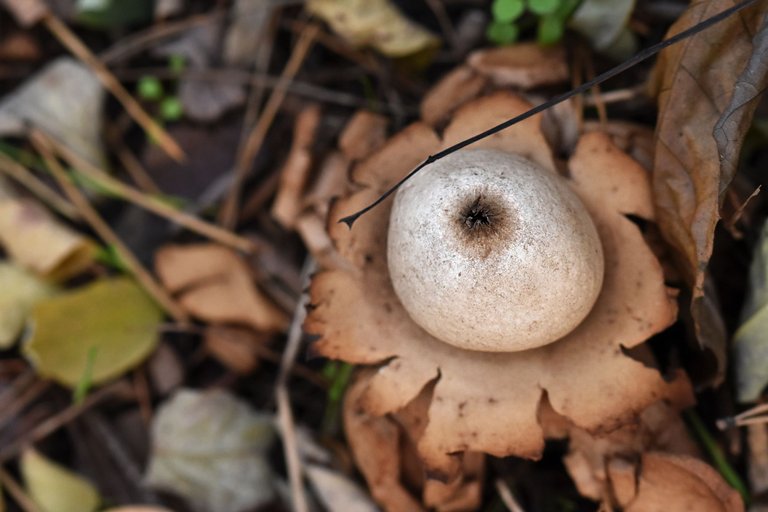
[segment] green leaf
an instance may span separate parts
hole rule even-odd
[[[549,14],[554,13],[561,4],[561,0],[527,0],[528,9],[535,14],[541,16]]]
[[[159,79],[153,76],[143,76],[139,81],[137,85],[137,93],[141,99],[156,101],[162,97],[164,93],[162,84]]]
[[[94,486],[85,479],[64,467],[46,458],[33,449],[28,449],[23,452],[20,462],[20,469],[23,480],[30,496],[43,512],[92,512],[96,510],[100,502],[100,498]]]
[[[492,42],[498,45],[506,45],[514,43],[517,39],[519,35],[519,28],[514,23],[505,23],[494,21],[489,24],[486,33],[487,38]]]
[[[491,9],[494,21],[504,23],[508,23],[516,20],[523,14],[525,7],[523,0],[494,0]]]
[[[121,375],[139,364],[154,350],[158,338],[157,329],[163,315],[159,308],[131,278],[122,277],[113,279],[104,279],[66,293],[39,302],[33,310],[30,319],[32,333],[23,345],[23,353],[34,365],[41,376],[51,378],[68,387],[76,387],[87,372],[90,350],[98,350],[98,356],[92,364],[92,384],[98,384]]]
[[[175,121],[180,119],[183,115],[183,107],[180,101],[176,96],[164,98],[160,104],[160,115],[163,120],[168,121]]]
[[[55,294],[56,288],[29,272],[18,266],[5,262],[0,262],[0,349],[5,349],[10,347],[20,334],[34,305],[42,300]]]
[[[539,19],[537,38],[538,43],[542,45],[551,45],[557,43],[562,38],[564,31],[564,21],[559,17],[555,15],[545,15]]]
[[[740,402],[752,402],[758,400],[763,389],[768,383],[768,221],[763,226],[759,239],[755,247],[749,274],[749,284],[746,300],[742,310],[741,323],[734,335],[733,347],[736,378],[737,397]]]

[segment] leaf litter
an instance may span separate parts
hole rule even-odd
[[[550,170],[560,172],[586,204],[596,223],[608,255],[607,281],[598,303],[583,325],[550,348],[492,357],[448,348],[413,325],[390,290],[384,255],[388,203],[360,220],[353,231],[333,223],[343,214],[369,203],[427,156],[527,110],[575,74],[562,49],[521,44],[472,54],[430,90],[421,94],[421,120],[388,137],[387,124],[400,128],[407,117],[356,111],[332,146],[347,114],[287,95],[254,168],[254,205],[237,227],[268,251],[250,259],[221,245],[180,237],[155,251],[155,269],[164,287],[196,321],[163,324],[161,311],[131,278],[105,277],[125,269],[106,269],[89,256],[61,272],[58,264],[69,256],[51,257],[47,246],[26,243],[18,215],[11,217],[5,247],[10,282],[23,284],[20,292],[10,287],[9,344],[28,325],[21,351],[34,365],[32,373],[18,373],[27,364],[19,358],[0,366],[0,386],[19,391],[32,379],[51,378],[78,391],[66,423],[103,400],[99,387],[108,381],[119,380],[121,396],[155,433],[147,480],[186,499],[193,509],[233,511],[265,503],[290,505],[270,450],[272,420],[225,391],[176,391],[154,412],[155,400],[191,383],[236,389],[268,410],[272,405],[260,395],[271,371],[261,358],[267,342],[281,342],[299,289],[297,268],[304,253],[286,233],[295,229],[321,269],[312,282],[308,330],[322,336],[310,349],[361,366],[342,406],[348,443],[322,436],[325,448],[307,449],[306,441],[281,417],[281,434],[287,443],[299,436],[299,470],[321,507],[375,509],[349,466],[352,456],[376,501],[387,510],[474,510],[488,504],[486,479],[523,463],[512,457],[489,461],[484,453],[539,458],[546,440],[568,439],[565,465],[581,493],[606,505],[643,512],[659,508],[742,511],[741,499],[712,468],[695,458],[703,456],[685,432],[678,411],[693,404],[691,383],[679,366],[678,340],[667,329],[677,318],[679,274],[656,232],[658,198],[649,184],[659,176],[646,170],[655,153],[646,136],[613,120],[582,123],[579,102],[562,104],[558,115],[535,116],[476,145],[520,152]],[[170,128],[221,136],[220,126],[232,131],[240,112],[224,113],[244,100],[242,84],[235,101],[207,103],[188,94],[188,84],[223,84],[198,79],[202,73],[216,77],[218,61],[246,70],[252,63],[257,42],[276,33],[303,30],[290,8],[279,11],[255,1],[240,0],[227,16],[216,15],[200,26],[195,18],[168,55],[184,52],[188,61],[203,58],[192,77],[175,75],[191,115],[207,127],[182,120]],[[411,102],[424,79],[403,67],[401,57],[434,55],[438,38],[414,23],[424,21],[417,7],[404,16],[385,1],[379,4],[383,18],[356,17],[355,2],[327,1],[310,4],[341,38],[322,30],[317,41],[368,71],[391,103]],[[735,107],[751,100],[762,69],[759,37],[751,54],[742,52],[729,69],[744,69],[713,136],[725,162],[734,162],[752,113]],[[106,154],[97,122],[95,143],[77,126],[60,136],[6,105],[36,83],[34,77],[0,102],[12,136],[23,138],[29,122],[101,168]],[[625,2],[612,22],[580,29],[592,37],[593,47],[623,48],[629,34],[643,33],[644,7],[639,5],[627,25],[632,2]],[[214,142],[196,158],[211,185],[191,207],[208,215],[204,202],[220,196],[219,166],[210,155],[224,149]],[[11,401],[0,393],[4,414],[32,426],[42,416]],[[13,193],[0,198],[8,204],[33,203],[42,216],[78,237],[77,224],[64,225],[28,196]],[[299,421],[311,419],[320,391],[292,395]],[[114,501],[122,512],[162,510],[128,503],[156,502],[150,495]],[[447,35],[458,6],[441,13],[435,1],[426,3]],[[42,104],[54,119],[63,109],[55,86]],[[160,24],[151,26],[138,53],[157,46]],[[249,442],[245,433],[256,416],[262,442]],[[0,458],[19,453],[23,437],[0,449]],[[185,180],[175,168],[162,169],[172,187]],[[321,53],[315,48],[302,66],[316,72]],[[284,257],[279,275],[266,265],[268,255]],[[173,32],[182,10],[176,10],[162,30]],[[373,46],[394,62],[348,45]],[[109,197],[93,203],[111,219]],[[130,76],[132,64],[124,61],[112,71]],[[671,103],[662,105],[662,118],[675,119]],[[750,395],[757,398],[764,384],[756,378]],[[302,485],[291,468],[288,474],[293,490]],[[589,105],[610,97],[594,90]],[[704,33],[728,38],[729,27]],[[0,439],[6,440],[5,417],[0,413]],[[123,441],[117,435],[105,450],[108,454]],[[325,81],[350,80],[346,70]],[[32,428],[34,444],[48,435]],[[231,457],[231,443],[247,457]],[[125,117],[118,132],[128,135]],[[672,58],[667,70],[682,66]],[[259,29],[248,30],[252,18]]]

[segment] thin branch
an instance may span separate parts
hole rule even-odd
[[[65,217],[71,220],[76,220],[79,215],[75,207],[35,176],[33,172],[4,154],[0,153],[0,171],[10,177],[36,196],[42,201]]]
[[[184,322],[188,321],[188,316],[142,264],[102,218],[90,203],[86,197],[69,179],[65,171],[56,159],[48,137],[38,130],[32,130],[31,139],[58,183],[72,202],[78,209],[83,217],[97,234],[107,243],[112,245],[136,279],[163,309],[178,322]]]
[[[239,154],[235,164],[233,181],[220,213],[220,224],[229,228],[233,228],[236,222],[239,205],[241,188],[256,156],[259,151],[272,124],[280,109],[287,93],[287,87],[300,68],[314,41],[319,29],[318,25],[312,24],[301,34],[280,77],[280,81],[270,96],[259,119],[243,145],[243,149]]]
[[[182,149],[163,127],[158,124],[142,107],[115,77],[103,63],[57,16],[49,12],[43,19],[43,23],[48,29],[68,50],[89,67],[94,74],[106,89],[110,91],[123,106],[130,116],[143,128],[150,138],[156,141],[165,152],[175,160],[180,162],[184,160],[185,156]]]
[[[348,216],[341,218],[338,222],[343,222],[351,229],[357,219],[383,202],[407,181],[428,165],[449,155],[531,117],[571,98],[587,91],[649,58],[668,47],[692,36],[726,19],[732,15],[754,4],[758,0],[745,0],[699,23],[694,26],[643,50],[624,62],[571,90],[548,101],[532,108],[524,113],[451,146],[435,154],[431,155],[408,174],[366,207]]]
[[[148,195],[112,177],[102,170],[80,157],[64,144],[46,135],[47,140],[64,159],[73,167],[87,176],[105,190],[121,199],[134,204],[142,208],[205,237],[247,253],[253,253],[256,249],[256,245],[247,239],[220,227],[202,220],[197,217],[178,210],[158,199]]]
[[[306,313],[306,308],[304,303],[307,298],[305,293],[297,303],[292,322],[288,334],[288,341],[284,351],[276,386],[276,393],[278,424],[280,433],[283,440],[284,453],[287,465],[294,511],[299,512],[305,512],[309,510],[304,490],[302,465],[297,442],[294,421],[288,391],[288,379],[300,347],[302,332],[302,327]],[[306,285],[313,269],[312,260],[308,259],[302,271],[303,280]]]

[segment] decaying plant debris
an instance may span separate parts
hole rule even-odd
[[[765,204],[759,193],[768,159],[764,100],[768,6],[763,2],[652,3],[552,2],[489,0],[488,4],[427,0],[421,3],[350,0],[187,2],[137,2],[113,12],[72,0],[0,0],[0,269],[0,511],[90,512],[401,511],[591,510],[741,512],[768,504],[764,391],[765,234]],[[551,241],[546,218],[560,219],[563,239],[580,231],[590,273],[594,294],[573,285],[542,321],[554,323],[561,310],[582,303],[580,312],[534,340],[523,331],[472,337],[471,319],[498,327],[503,308],[485,300],[481,316],[471,310],[484,286],[469,270],[459,291],[444,287],[427,298],[449,300],[451,338],[415,313],[389,264],[395,225],[433,227],[429,210],[418,223],[396,222],[390,190],[431,155],[483,176],[483,166],[522,164],[560,194],[558,205],[547,207],[526,247]],[[498,241],[528,221],[484,189],[455,216],[442,198],[447,218],[460,223],[466,246],[483,235]],[[576,281],[544,269],[512,298],[533,308]],[[578,251],[546,247],[531,257],[567,274]],[[397,279],[423,278],[425,259],[417,252]],[[519,30],[520,42],[493,47],[499,26]],[[639,47],[628,69],[610,60]],[[690,34],[649,62],[671,36]],[[538,45],[544,38],[565,30],[562,44]],[[454,148],[483,132],[488,135],[453,154]],[[493,245],[471,253],[492,261]],[[737,354],[727,375],[731,334]],[[430,167],[400,188],[407,192]],[[466,164],[478,149],[485,161]],[[743,411],[739,401],[759,402]]]

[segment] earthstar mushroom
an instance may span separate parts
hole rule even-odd
[[[555,341],[573,330],[587,315],[598,297],[603,280],[604,262],[599,236],[585,207],[560,176],[517,154],[491,149],[473,149],[452,154],[430,165],[400,188],[394,201],[388,229],[388,266],[393,287],[400,301],[413,320],[436,338],[459,348],[495,352],[511,352],[538,347]]]

